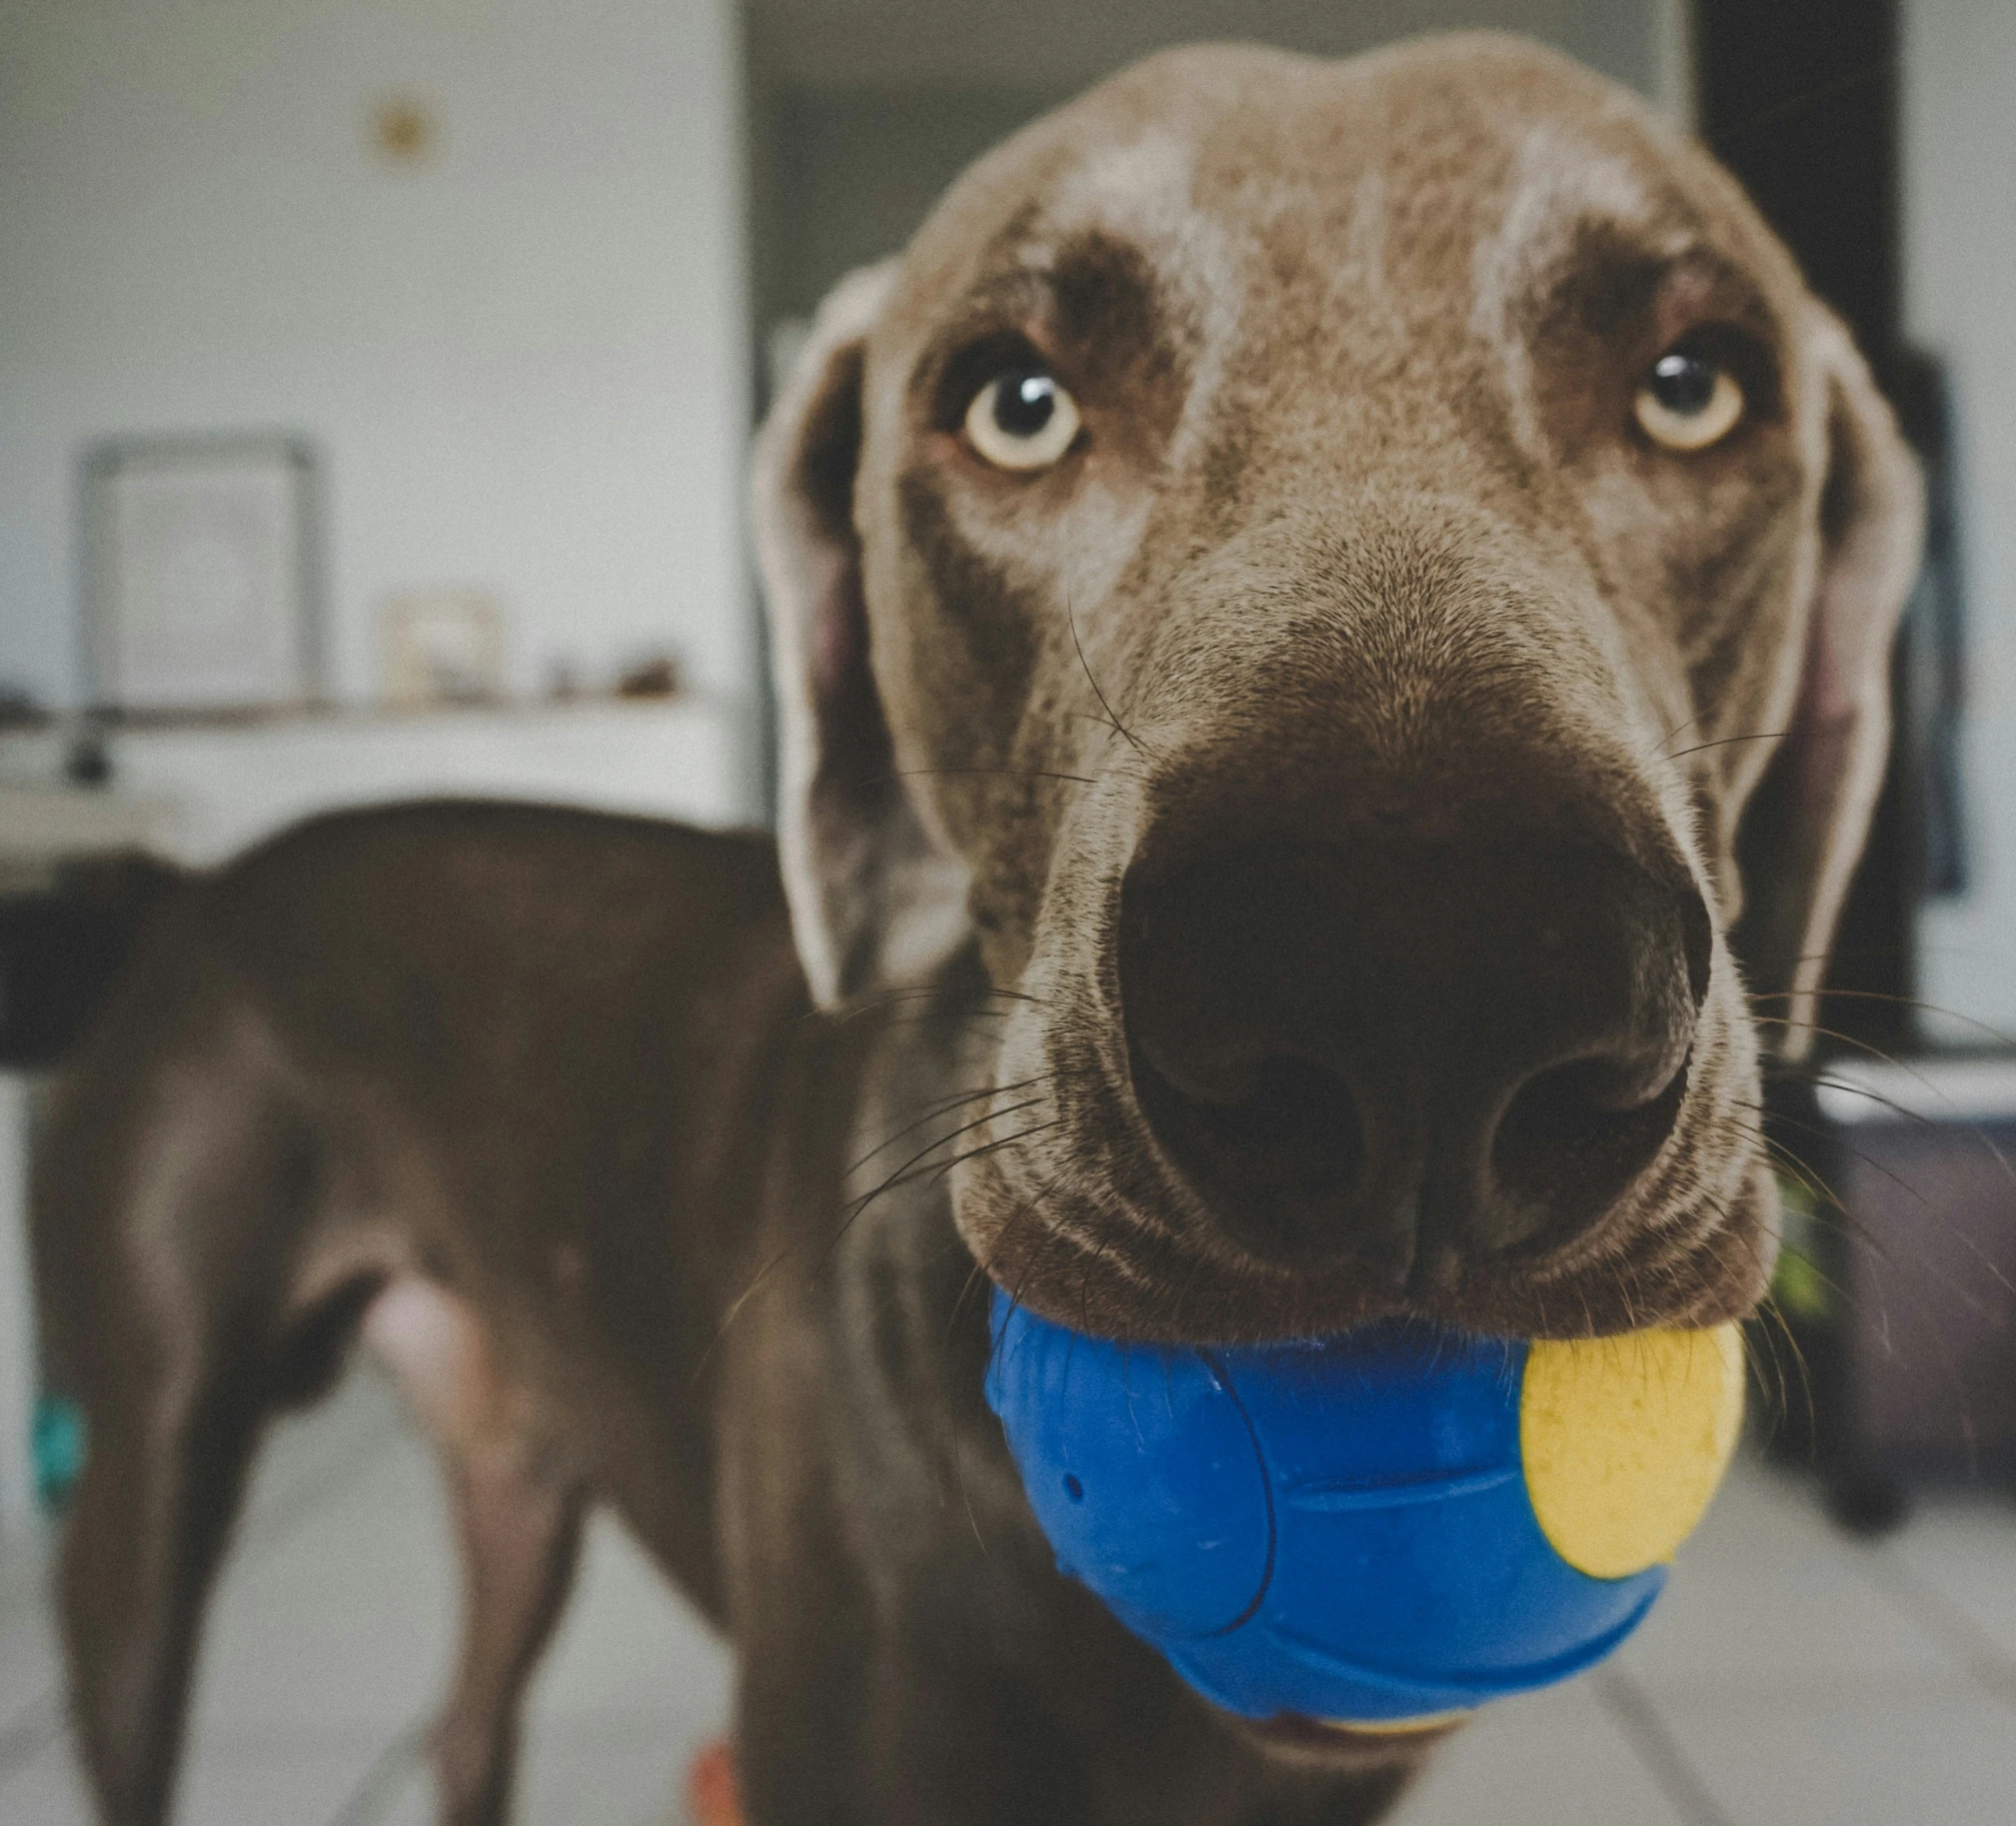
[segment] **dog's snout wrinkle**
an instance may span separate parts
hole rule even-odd
[[[1594,1226],[1659,1153],[1679,1115],[1699,1000],[1694,892],[1663,886],[1608,851],[1543,843],[1420,845],[1375,826],[1353,841],[1320,845],[1264,841],[1233,845],[1123,893],[1120,988],[1137,1104],[1163,1150],[1214,1222],[1260,1258],[1300,1266],[1348,1261],[1372,1283],[1414,1292],[1447,1279],[1455,1262],[1492,1263],[1561,1247]]]

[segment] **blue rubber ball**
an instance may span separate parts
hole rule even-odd
[[[1740,1356],[1727,1339],[1618,1375],[1620,1339],[1566,1347],[1461,1335],[1416,1324],[1382,1322],[1321,1342],[1229,1350],[1129,1345],[1076,1333],[1030,1314],[996,1291],[988,1393],[1060,1569],[1087,1586],[1205,1697],[1234,1714],[1394,1726],[1458,1711],[1570,1676],[1606,1656],[1641,1622],[1663,1586],[1670,1546],[1692,1526],[1726,1463],[1740,1406]],[[1684,1491],[1670,1486],[1698,1458]]]

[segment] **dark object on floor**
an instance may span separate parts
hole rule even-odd
[[[710,1744],[693,1760],[688,1781],[688,1807],[698,1826],[745,1826],[732,1744],[723,1738]]]
[[[142,922],[180,878],[170,866],[137,855],[65,867],[49,891],[0,898],[0,1067],[35,1069],[54,1065],[68,1049],[124,958]]]
[[[680,696],[683,690],[683,682],[677,661],[669,655],[657,655],[649,658],[627,670],[618,682],[617,696],[631,699],[666,699]]]
[[[1823,1489],[1828,1516],[1846,1533],[1870,1540],[1894,1531],[1910,1517],[1911,1501],[1909,1489],[1899,1478],[1872,1469],[1845,1467],[1830,1477]]]
[[[64,777],[70,785],[80,787],[103,787],[110,784],[112,776],[111,758],[103,731],[92,726],[76,738],[66,757],[64,765]]]
[[[39,728],[48,721],[47,713],[30,692],[10,682],[0,681],[0,730],[23,730]]]
[[[1850,1532],[1873,1536],[1902,1522],[1914,1485],[2016,1480],[2016,1057],[1981,1055],[1875,1063],[1828,1062],[1809,1086],[1778,1091],[1773,1125],[1787,1154],[1785,1248],[1773,1289],[1798,1359],[1780,1338],[1761,1331],[1757,1340],[1783,1387],[1767,1392],[1784,1407],[1777,1450],[1818,1470],[1833,1519]]]
[[[82,1470],[87,1447],[85,1417],[76,1403],[61,1396],[44,1394],[37,1402],[33,1418],[32,1441],[37,1496],[46,1513],[61,1514]]]

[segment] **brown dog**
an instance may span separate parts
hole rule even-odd
[[[262,1415],[317,1382],[360,1317],[447,1442],[471,1565],[472,1625],[439,1756],[451,1820],[501,1812],[517,1692],[561,1590],[581,1502],[610,1500],[741,1650],[738,1763],[754,1826],[1072,1822],[1271,1826],[1374,1818],[1423,1754],[1423,1743],[1219,1717],[1052,1565],[981,1396],[988,1276],[1049,1316],[1121,1336],[1216,1341],[1329,1331],[1386,1312],[1535,1336],[1705,1322],[1747,1310],[1767,1280],[1774,1202],[1754,1137],[1758,1041],[1731,951],[1737,822],[1776,750],[1778,854],[1748,888],[1755,977],[1810,996],[1882,765],[1888,642],[1916,553],[1915,473],[1857,356],[1726,175],[1623,92],[1529,47],[1457,37],[1333,65],[1231,48],[1159,56],[1020,134],[962,180],[901,261],[842,287],[761,443],[757,504],[786,734],[782,875],[761,846],[522,813],[422,812],[317,826],[194,893],[149,946],[77,1068],[46,1186],[47,1273],[94,1433],[64,1570],[80,1724],[108,1821],[161,1818],[201,1593]]]

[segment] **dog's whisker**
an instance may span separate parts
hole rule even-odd
[[[964,1164],[1031,1138],[1037,1134],[1062,1127],[1061,1118],[1056,1118],[1049,1121],[1032,1124],[1012,1134],[984,1143],[961,1154],[949,1161],[934,1166],[919,1176],[942,1179]],[[1013,1113],[1013,1108],[1032,1106],[1021,1104],[1002,1113]]]
[[[999,1354],[1005,1346],[1009,1330],[1008,1322],[1015,1312],[1022,1309],[1024,1291],[1035,1266],[1033,1262],[1024,1270],[1014,1287],[1008,1291],[1008,1303],[1003,1315],[1003,1322],[991,1346],[988,1361],[988,1372],[992,1373]]]
[[[1110,1230],[1085,1260],[1080,1277],[1079,1312],[1079,1330],[1090,1332],[1089,1303],[1089,1292],[1091,1280],[1099,1261],[1115,1239]]]
[[[1101,777],[1046,770],[998,767],[958,767],[903,770],[891,778],[919,778],[976,776],[1020,779],[1041,779],[1074,784],[1096,785]]]
[[[1012,1019],[1016,1010],[1004,1008],[971,1010],[959,1017],[963,1030],[954,1037],[961,1040],[987,1039],[998,1044],[1000,1033],[985,1034],[977,1029],[977,1023]],[[944,1025],[946,1017],[941,1011],[924,1009],[913,1011],[908,1010],[884,1014],[886,1031],[926,1029]],[[977,1030],[966,1031],[970,1026]]]
[[[1832,1142],[1836,1146],[1884,1177],[1911,1196],[1930,1216],[1946,1222],[1942,1209],[1919,1187],[1913,1184],[1880,1159],[1842,1139],[1839,1129],[1801,1119],[1781,1110],[1768,1109],[1765,1104],[1735,1098],[1732,1106],[1766,1113],[1775,1121]],[[1931,1119],[1907,1108],[1891,1104],[1900,1113],[1932,1126]],[[1993,1147],[1990,1140],[1990,1149],[2005,1168],[2008,1164]],[[2003,1285],[2015,1293],[2016,1287],[2003,1277]],[[1832,1081],[1816,1079],[1820,1084]],[[1842,1088],[1859,1088],[1844,1084]],[[1988,1141],[1984,1133],[1979,1138]],[[1956,1229],[1955,1235],[1963,1234]]]
[[[1907,1007],[1934,1014],[1969,1026],[1999,1045],[2016,1049],[2016,1038],[1987,1022],[1958,1010],[1915,997],[1883,991],[1829,987],[1820,991],[1822,998],[1870,1001]],[[1752,1005],[1776,1001],[1789,1001],[1797,998],[1797,991],[1753,991],[1749,996]]]
[[[1994,1161],[2005,1178],[2016,1184],[2016,1168],[1985,1128],[1968,1121],[1937,1122],[1922,1112],[1854,1083],[1815,1076],[1810,1081],[1818,1086],[1843,1090],[1865,1097],[1903,1117],[1926,1126],[1963,1133]],[[1826,1132],[1811,1124],[1798,1124],[1818,1132]],[[1869,1156],[1851,1148],[1859,1157],[1868,1160]],[[1929,1202],[1920,1194],[1921,1202]]]
[[[1776,731],[1726,737],[1694,745],[1674,752],[1662,758],[1669,762],[1677,762],[1694,755],[1736,745],[1758,742],[1783,741],[1790,735],[1791,731]]]
[[[1074,650],[1085,678],[1113,730],[1120,735],[1143,761],[1148,758],[1146,749],[1118,718],[1091,670],[1075,625],[1074,614],[1066,594],[1064,608]]]
[[[1007,1084],[989,1086],[960,1093],[942,1100],[912,1121],[894,1131],[881,1142],[850,1164],[846,1173],[852,1175],[893,1144],[930,1122],[976,1100],[1013,1094],[1052,1077],[1055,1073],[1045,1072]]]
[[[1170,1326],[1180,1329],[1184,1325],[1183,1315],[1199,1274],[1205,1265],[1206,1259],[1200,1251],[1193,1255],[1190,1267],[1177,1288],[1171,1307]]]
[[[1722,129],[1717,138],[1725,146],[1744,139],[1757,132],[1780,123],[1810,108],[1836,99],[1884,79],[1896,62],[1894,56],[1886,54],[1822,83],[1809,86]]]
[[[1690,729],[1697,727],[1704,721],[1707,713],[1698,712],[1667,732],[1651,752],[1654,757],[1658,757],[1668,744]]]
[[[1944,1377],[1954,1399],[1954,1413],[1971,1467],[1977,1449],[1976,1426],[1964,1371],[1940,1322],[1938,1309],[1901,1278],[1901,1267],[1894,1259],[1879,1251],[1880,1258],[1900,1275],[1889,1287],[1874,1285],[1877,1323],[1886,1349],[1901,1362],[1903,1353],[1892,1329],[1887,1300],[1892,1290],[1901,1295],[1934,1343]],[[1809,1254],[1779,1237],[1780,1250],[1802,1264],[1834,1298],[1847,1302],[1857,1297]],[[1945,1292],[1967,1300],[1966,1293],[1941,1276]]]
[[[1817,1414],[1810,1367],[1806,1355],[1776,1297],[1767,1292],[1756,1307],[1757,1326],[1743,1328],[1746,1359],[1757,1370],[1760,1386],[1764,1377],[1758,1365],[1759,1350],[1769,1366],[1775,1387],[1775,1406],[1781,1417],[1791,1413],[1792,1390],[1779,1351],[1780,1343],[1789,1352],[1798,1377],[1805,1414],[1807,1438],[1812,1438],[1817,1430]]]
[[[857,1218],[880,1196],[900,1185],[928,1175],[912,1170],[943,1146],[1000,1115],[1006,1115],[1034,1106],[1042,1099],[1032,1098],[1004,1110],[988,1112],[921,1149],[888,1177],[857,1200],[841,1220],[820,1256],[821,1261],[830,1259]],[[730,1303],[695,1373],[695,1379],[733,1323],[772,1274],[797,1251],[803,1239],[793,1239],[762,1265],[748,1287]]]
[[[949,1405],[940,1408],[943,1423],[936,1436],[941,1449],[949,1459],[977,1541],[984,1555],[988,1550],[965,1486],[958,1416]],[[949,1346],[961,1311],[984,1272],[978,1261],[973,1261],[956,1302],[943,1342]],[[885,1315],[903,1311],[906,1289],[899,1284],[888,1289],[882,1294],[878,1310]],[[954,1253],[967,1254],[967,1244],[955,1229],[928,1258],[934,1262]],[[942,1482],[939,1491],[941,1506],[947,1502]]]
[[[948,1323],[941,1344],[949,1347],[961,1316],[974,1290],[987,1276],[987,1270],[979,1258],[975,1260],[949,1313]]]
[[[1780,1410],[1789,1410],[1789,1391],[1778,1357],[1777,1343],[1772,1340],[1771,1324],[1775,1323],[1777,1335],[1791,1354],[1799,1373],[1810,1433],[1815,1420],[1814,1385],[1806,1354],[1773,1287],[1768,1284],[1757,1302],[1756,1312],[1759,1322],[1754,1331],[1768,1347],[1768,1357],[1777,1376]],[[1825,1287],[1832,1279],[1811,1255],[1780,1237],[1773,1238],[1779,1253],[1799,1261]],[[1729,1232],[1748,1256],[1754,1270],[1763,1270],[1762,1250],[1733,1226]],[[1743,1334],[1747,1352],[1754,1329],[1745,1326]]]
[[[787,1243],[763,1264],[742,1292],[728,1304],[709,1341],[700,1354],[689,1380],[689,1388],[697,1388],[717,1351],[742,1312],[771,1276],[794,1253],[795,1243]]]
[[[1830,1038],[1859,1050],[1883,1062],[1915,1076],[1920,1076],[1908,1062],[1858,1036],[1809,1020],[1797,1020],[1788,1015],[1757,1013],[1753,1016],[1758,1022],[1790,1030],[1803,1030],[1818,1036]],[[1927,1088],[1936,1088],[1927,1082]]]
[[[921,1150],[894,1173],[852,1204],[822,1251],[820,1262],[830,1261],[861,1216],[890,1190],[921,1181],[936,1184],[966,1161],[977,1158],[1050,1128],[1060,1126],[1060,1120],[1034,1124],[1017,1133],[968,1150],[943,1163],[918,1164],[939,1148],[991,1120],[1036,1106],[1042,1098],[1031,1098],[1003,1110],[990,1112]]]
[[[998,1231],[991,1246],[991,1253],[999,1253],[1008,1241],[1016,1225],[1036,1208],[1052,1189],[1049,1181],[1042,1181],[1035,1192],[1020,1202]],[[986,1261],[977,1256],[974,1273],[970,1275],[951,1313],[944,1341],[949,1345],[963,1305],[981,1278],[991,1276],[991,1271]]]
[[[984,1556],[988,1556],[989,1552],[964,1476],[964,1462],[957,1416],[948,1408],[943,1411],[941,1450],[950,1458],[955,1486],[965,1511],[970,1528]],[[960,1317],[975,1287],[987,1277],[983,1263],[976,1259],[953,1305],[942,1346],[949,1347]],[[944,1493],[941,1486],[940,1501],[944,1504]]]
[[[924,1001],[942,1004],[946,1018],[959,1022],[978,1017],[1000,1017],[1013,1010],[977,1008],[959,1005],[954,995],[943,986],[909,985],[862,996],[837,1009],[816,1007],[797,1017],[800,1023],[825,1020],[839,1027],[863,1015],[884,1009],[894,1003]],[[1047,998],[990,984],[970,992],[984,1000],[1002,1000],[1036,1006],[1047,1006]]]
[[[1820,1075],[1817,1071],[1804,1080],[1815,1087],[1835,1089],[1855,1095],[1875,1104],[1906,1120],[1923,1126],[1966,1133],[1995,1161],[2005,1177],[2016,1181],[2016,1168],[1985,1128],[1975,1122],[1951,1117],[1940,1120],[1887,1095],[1850,1080]]]
[[[946,1422],[955,1480],[971,1528],[984,1555],[989,1552],[964,1474],[964,1460],[955,1416],[947,1409]],[[992,1278],[986,1263],[978,1255],[949,1316],[944,1342],[949,1347],[963,1309],[977,1287]],[[1007,1243],[1018,1223],[1033,1212],[1050,1192],[1051,1186],[1046,1180],[1011,1213],[994,1239],[994,1248],[998,1250]],[[990,1339],[989,1364],[991,1369],[998,1341]]]
[[[1771,1290],[1767,1287],[1754,1309],[1761,1320],[1774,1320],[1799,1369],[1811,1436],[1814,1408],[1812,1380],[1805,1353]],[[1722,1219],[1721,1236],[1747,1254],[1753,1268],[1762,1271],[1762,1253],[1721,1201],[1708,1196],[1704,1200]],[[1768,1326],[1762,1328],[1762,1338],[1777,1387],[1779,1412],[1788,1411],[1789,1391]],[[1779,1237],[1775,1239],[1780,1252],[1800,1260],[1824,1283],[1828,1277],[1811,1258]],[[1757,1331],[1746,1325],[1741,1333],[1746,1359],[1754,1368],[1757,1362],[1753,1341]]]
[[[1794,1022],[1784,1017],[1758,1015],[1758,1021],[1789,1027],[1804,1027],[1813,1032],[1849,1044],[1911,1077],[1951,1110],[1957,1119],[1961,1113],[1953,1098],[1915,1066],[1870,1043],[1834,1029],[1809,1022]],[[1805,1080],[1860,1095],[1910,1119],[1929,1125],[1933,1119],[1885,1095],[1849,1081],[1822,1078],[1815,1071]],[[1997,1163],[2005,1176],[2016,1184],[2016,1168],[1985,1130],[1963,1118],[1944,1124],[1970,1133]]]
[[[1000,1109],[991,1109],[951,1130],[917,1151],[875,1187],[854,1200],[850,1219],[893,1187],[910,1181],[905,1177],[938,1150],[993,1121],[1035,1106],[1043,1100],[1037,1095]]]
[[[1877,1258],[1890,1271],[1901,1278],[1914,1269],[1980,1316],[1992,1316],[1995,1310],[1980,1295],[1943,1271],[1913,1257],[1908,1263],[1894,1254],[1794,1150],[1775,1137],[1730,1121],[1732,1125],[1755,1138],[1827,1207],[1808,1213],[1814,1221],[1832,1224]],[[2008,1277],[1976,1247],[1973,1251],[2002,1287],[2012,1291]],[[1954,1239],[1969,1242],[1964,1233],[1942,1219]],[[1935,1218],[1940,1215],[1927,1203]]]
[[[1833,1209],[1844,1222],[1852,1224],[1859,1222],[1841,1200],[1838,1194],[1813,1165],[1802,1157],[1787,1144],[1764,1128],[1733,1115],[1722,1115],[1715,1124],[1721,1131],[1740,1134],[1750,1141],[1764,1163],[1775,1169],[1787,1171],[1814,1197]]]

